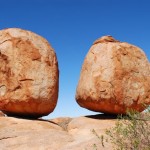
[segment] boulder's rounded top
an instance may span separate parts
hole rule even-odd
[[[119,41],[115,39],[110,35],[105,35],[107,36],[103,36],[95,41],[93,44],[101,43],[114,42],[119,42]]]

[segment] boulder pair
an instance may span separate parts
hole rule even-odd
[[[47,41],[40,36],[32,32],[16,28],[11,28],[0,31],[0,110],[1,110],[8,115],[14,115],[32,117],[40,117],[48,114],[53,111],[57,103],[58,93],[58,83],[59,77],[58,64],[55,52]],[[115,114],[125,114],[127,109],[128,108],[132,108],[138,111],[143,111],[145,108],[143,104],[150,104],[150,72],[149,63],[143,51],[137,47],[127,43],[120,42],[109,36],[104,36],[94,42],[85,59],[82,68],[79,82],[76,93],[76,99],[80,106],[94,111]]]

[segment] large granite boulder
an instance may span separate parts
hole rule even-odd
[[[16,28],[12,28],[8,29],[2,30],[0,32],[0,110],[1,110],[8,115],[15,115],[31,117],[40,117],[48,114],[53,111],[56,105],[58,96],[58,79],[59,77],[58,64],[55,52],[50,45],[47,40],[36,34],[32,32]]]
[[[150,104],[150,72],[149,63],[143,51],[139,48],[133,45],[124,42],[120,42],[116,40],[110,36],[105,36],[97,40],[96,40],[90,49],[84,61],[81,72],[80,78],[77,89],[76,94],[76,99],[79,105],[90,110],[107,113],[116,114],[125,114],[127,109],[134,109],[141,112],[146,108],[142,104]]]

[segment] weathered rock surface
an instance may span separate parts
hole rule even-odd
[[[15,28],[8,29],[2,30],[0,32],[0,110],[4,111],[7,115],[16,115],[32,117],[39,117],[45,115],[47,115],[54,110],[57,102],[58,92],[58,65],[56,55],[53,49],[45,39],[38,35],[32,32],[19,29]]]
[[[128,107],[130,110],[131,108],[141,112],[144,110],[143,103],[150,104],[150,74],[149,63],[143,51],[139,48],[133,45],[124,42],[120,42],[116,40],[110,36],[105,36],[97,40],[96,40],[90,49],[85,59],[83,64],[77,89],[76,94],[76,99],[80,106],[94,111],[115,114],[125,114]]]
[[[93,134],[92,130],[94,129],[97,133],[99,136],[105,132],[105,129],[114,126],[116,120],[102,115],[99,115],[95,116],[84,117],[72,118],[59,118],[51,120],[43,120],[41,119],[37,120],[19,119],[11,117],[0,117],[0,149],[5,150],[27,150],[25,149],[32,150],[86,150],[91,150],[95,149],[94,146],[95,144],[98,149],[108,150],[112,150],[112,145],[110,143],[106,143],[105,147],[103,148],[99,139]]]

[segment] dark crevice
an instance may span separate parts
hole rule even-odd
[[[16,138],[18,136],[14,136],[10,137],[4,137],[0,138],[0,140],[4,140],[12,138]]]
[[[36,58],[32,59],[32,61],[37,61],[41,62],[41,58]]]
[[[11,41],[11,39],[6,39],[8,40],[4,40],[4,41],[0,43],[0,45],[8,41]]]
[[[32,79],[20,79],[22,80],[18,80],[21,81],[35,81]]]
[[[19,84],[18,86],[13,89],[13,91],[15,91],[22,88],[21,87]]]

